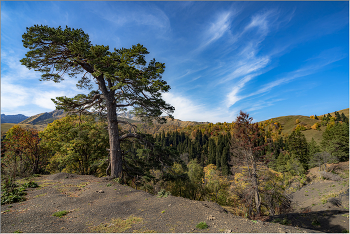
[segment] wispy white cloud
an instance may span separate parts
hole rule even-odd
[[[51,81],[39,81],[42,73],[29,70],[25,66],[21,65],[17,56],[14,56],[15,52],[13,51],[4,49],[1,53],[2,57],[1,78],[1,111],[8,114],[13,113],[17,108],[21,108],[20,113],[35,114],[39,113],[39,109],[43,108],[47,111],[55,110],[55,106],[51,99],[60,96],[65,96],[72,97],[79,93],[87,93],[90,91],[84,90],[79,90],[76,86],[77,80],[68,77],[63,81],[59,83],[55,83]]]
[[[13,110],[19,107],[25,106],[31,103],[31,96],[30,89],[23,87],[24,86],[9,83],[6,81],[2,80],[1,83],[1,105],[2,113],[4,109],[7,110]]]
[[[267,67],[270,63],[271,59],[271,55],[267,54],[257,56],[260,50],[259,46],[265,38],[270,30],[270,27],[274,27],[274,23],[278,17],[276,11],[271,10],[264,13],[259,13],[252,16],[250,21],[243,29],[239,34],[240,42],[240,51],[235,52],[235,55],[231,61],[229,61],[223,74],[219,74],[223,77],[215,84],[217,85],[225,83],[237,78],[241,77],[246,76],[253,73],[260,72]],[[250,36],[244,35],[248,30],[253,28],[257,28],[260,35],[252,37]],[[238,88],[234,88],[230,95],[232,97],[233,92],[237,92],[235,96],[237,96],[237,94],[242,87]],[[246,84],[241,82],[240,82],[240,84]],[[233,101],[229,103],[234,103]],[[234,100],[234,98],[230,100]]]
[[[48,92],[43,91],[41,92],[36,94],[33,98],[33,103],[41,107],[49,110],[53,110],[55,109],[55,105],[51,99],[54,98],[62,96],[67,96],[67,92],[61,91],[52,91]]]
[[[2,80],[10,79],[15,79],[18,81],[17,82],[22,79],[36,79],[40,78],[40,73],[28,69],[19,62],[20,58],[17,56],[15,56],[15,51],[11,50],[13,49],[7,50],[3,48],[2,47],[1,56],[1,63],[2,65],[1,70]]]
[[[96,9],[93,10],[94,13],[98,15],[102,18],[114,24],[115,26],[120,27],[129,25],[133,24],[134,25],[140,25],[140,26],[144,25],[152,27],[156,29],[168,30],[170,27],[170,21],[166,14],[156,6],[148,7],[144,7],[140,5],[134,5],[133,9],[118,4],[118,7],[115,7],[115,4],[111,4],[110,2],[105,4],[102,11],[100,8],[100,4],[98,4]]]
[[[183,74],[179,76],[177,76],[172,79],[173,81],[176,80],[183,78],[192,74],[196,73],[200,71],[202,71],[208,68],[208,66],[203,66],[205,67],[202,67],[198,69],[186,69],[184,74]],[[197,75],[197,80],[200,76],[198,77]],[[192,81],[195,80],[194,78]]]
[[[223,12],[217,16],[217,17],[214,22],[210,23],[210,27],[205,31],[203,37],[202,35],[203,40],[197,49],[194,51],[195,53],[203,50],[211,44],[219,39],[225,35],[225,33],[229,32],[230,28],[230,25],[233,19],[236,14],[236,12],[232,11],[226,11],[228,12]]]
[[[250,111],[249,112],[262,109],[273,105],[277,102],[285,100],[283,99],[273,99],[271,100],[260,100],[252,104],[250,108],[246,109],[246,111]]]
[[[346,57],[347,55],[346,53],[342,52],[341,48],[337,47],[323,51],[318,55],[313,57],[306,60],[309,64],[304,66],[301,68],[291,72],[287,73],[284,77],[271,82],[264,85],[258,90],[247,95],[238,95],[243,90],[245,85],[253,78],[259,76],[262,72],[252,75],[248,75],[242,79],[237,83],[235,85],[227,95],[225,101],[227,108],[231,107],[239,101],[243,99],[268,92],[274,88],[288,83],[298,78],[307,76],[318,72],[328,65],[338,61]],[[255,64],[251,63],[243,66],[237,69],[224,80],[224,82],[238,77],[241,75],[249,74],[253,71],[258,71],[262,68],[268,63],[269,59],[265,58],[264,62],[258,62]],[[253,106],[251,110],[257,110],[257,106],[263,106],[266,104],[256,104],[256,107]],[[272,102],[269,102],[269,105],[272,105]]]
[[[248,75],[246,76],[242,79],[233,87],[231,92],[226,96],[226,101],[225,99],[226,107],[228,108],[230,107],[240,100],[244,98],[244,96],[239,96],[239,92],[244,88],[245,84],[259,74],[255,74],[253,75]]]
[[[244,33],[248,30],[253,28],[257,28],[259,33],[264,34],[266,34],[268,31],[268,23],[267,18],[271,12],[272,11],[270,11],[263,14],[259,14],[252,16],[251,21],[244,29],[242,33]]]
[[[284,77],[271,82],[265,85],[261,88],[255,92],[252,93],[246,96],[247,97],[267,92],[271,90],[271,89],[284,84],[288,83],[297,78],[303,77],[319,72],[326,66],[345,58],[348,55],[344,54],[341,54],[339,50],[336,48],[332,48],[334,49],[327,50],[320,53],[319,55],[309,59],[306,61],[310,60],[314,62],[301,68],[294,71],[290,72]],[[335,52],[338,51],[339,53]]]
[[[182,95],[176,94],[170,92],[162,94],[163,99],[168,103],[175,107],[174,117],[181,120],[186,121],[192,121],[205,122],[207,121],[216,123],[217,122],[232,122],[239,111],[236,109],[229,111],[226,108],[219,106],[215,108],[211,108],[203,104],[198,104],[189,98]]]
[[[263,56],[265,57],[254,58],[256,57],[249,59],[240,61],[238,66],[235,68],[233,72],[232,72],[219,82],[218,84],[224,83],[231,80],[256,72],[263,68],[264,68],[269,64],[270,60],[271,59],[267,56]]]

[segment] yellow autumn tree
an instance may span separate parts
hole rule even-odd
[[[320,124],[318,122],[316,123],[310,127],[313,128],[311,129],[318,130],[320,128]]]
[[[224,206],[226,202],[227,204],[228,194],[228,190],[227,190],[230,184],[226,177],[222,176],[220,172],[214,164],[210,164],[203,168],[204,174],[203,183],[206,190],[207,198],[209,200],[211,200],[220,203]]]
[[[261,210],[262,215],[270,215],[279,214],[288,209],[291,203],[290,199],[285,195],[285,186],[283,182],[284,178],[283,174],[261,165],[259,165],[258,168],[259,189],[262,203]],[[240,167],[240,172],[235,173],[234,179],[231,185],[230,191],[231,197],[234,202],[232,207],[236,214],[236,215],[245,216],[249,215],[253,209],[255,209],[252,205],[250,197],[254,195],[251,192],[252,183],[248,175],[248,168],[245,166]]]

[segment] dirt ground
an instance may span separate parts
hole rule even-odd
[[[307,174],[309,183],[293,193],[292,204],[294,209],[292,213],[268,217],[263,221],[246,219],[232,214],[214,202],[195,201],[175,196],[160,197],[119,184],[106,178],[99,178],[92,176],[61,173],[33,178],[41,187],[27,189],[26,201],[1,206],[1,232],[6,233],[20,232],[41,233],[49,232],[53,233],[118,232],[158,232],[162,233],[177,232],[238,233],[301,233],[320,232],[337,233],[349,231],[349,162],[328,165],[329,170],[343,177],[338,181],[320,179],[318,168],[311,169]],[[69,212],[60,218],[52,215],[60,210]],[[195,227],[201,222],[206,222],[208,228],[202,229]],[[22,183],[27,182],[23,180],[17,182]]]
[[[325,232],[341,233],[342,232],[349,231],[349,162],[343,162],[336,164],[327,164],[328,172],[332,171],[336,174],[342,177],[342,179],[338,181],[320,179],[319,168],[312,168],[307,175],[309,178],[309,183],[301,188],[293,194],[293,203],[294,213],[288,214],[289,219],[292,225]]]
[[[269,222],[250,220],[235,216],[215,203],[209,202],[193,201],[184,198],[171,196],[165,197],[159,197],[105,179],[92,176],[83,176],[72,174],[61,173],[52,175],[41,176],[34,179],[41,187],[27,189],[26,201],[18,203],[1,205],[1,232],[6,233],[20,232],[41,233],[63,233],[108,232],[158,232],[162,233],[175,232],[185,233],[189,232],[226,233],[304,233],[321,232],[325,230],[309,229],[288,225],[282,225],[278,223],[274,223],[272,218]],[[52,215],[59,211],[68,211],[68,213],[60,218]],[[201,222],[206,222],[208,228],[202,229],[195,227]]]

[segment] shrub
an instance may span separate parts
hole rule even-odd
[[[35,182],[31,181],[30,182],[22,184],[22,187],[27,188],[35,188],[40,186]]]
[[[168,193],[165,189],[161,189],[161,190],[162,191],[158,192],[158,196],[156,197],[167,197],[168,195],[172,195],[171,194],[168,190]]]
[[[197,224],[196,227],[197,228],[201,229],[205,229],[208,228],[208,224],[207,226],[206,222],[201,222]]]
[[[328,203],[329,202],[334,205],[340,207],[342,203],[341,202],[338,198],[332,197],[328,199]]]
[[[21,187],[17,188],[19,186],[9,181],[5,181],[2,186],[1,205],[14,203],[23,201],[25,200],[24,196],[26,195],[25,189],[30,187],[33,188],[38,187],[38,184],[34,182],[31,181],[27,183],[22,184]]]
[[[342,180],[342,178],[336,174],[323,171],[320,171],[319,173],[321,177],[323,177],[325,179],[334,181],[338,181]]]
[[[1,205],[14,203],[24,201],[25,199],[23,196],[27,194],[24,191],[25,188],[22,187],[18,188],[13,187],[15,186],[10,187],[2,186]]]
[[[320,222],[316,219],[315,219],[312,221],[312,225],[316,226],[320,226]]]
[[[60,218],[65,215],[69,213],[68,211],[64,210],[63,211],[59,211],[54,213],[53,216],[59,217]]]

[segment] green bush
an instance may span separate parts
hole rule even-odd
[[[22,187],[25,188],[35,188],[40,186],[35,182],[31,181],[30,182],[22,184]]]
[[[171,194],[168,190],[168,193],[165,189],[161,189],[161,190],[162,191],[158,192],[158,196],[156,197],[167,197],[168,195],[172,195]]]
[[[207,226],[206,222],[201,222],[197,224],[196,227],[197,228],[201,229],[205,229],[208,228],[208,224]]]
[[[1,205],[14,203],[23,201],[26,199],[22,196],[26,195],[26,194],[23,187],[18,188],[18,189],[14,187],[10,188],[5,188],[3,185],[2,190],[1,201]]]
[[[65,215],[69,213],[68,211],[64,210],[63,211],[59,211],[54,213],[53,216],[59,217],[60,218]]]
[[[22,196],[24,196],[28,193],[24,192],[26,188],[33,188],[38,187],[40,186],[36,183],[31,181],[27,183],[22,184],[18,189],[18,185],[12,182],[8,181],[6,182],[2,185],[1,205],[14,203],[18,202],[25,201],[25,198]]]

